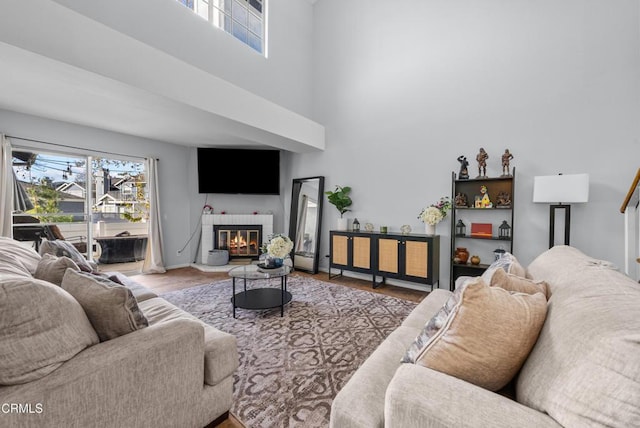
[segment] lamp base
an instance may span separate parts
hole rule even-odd
[[[554,205],[550,205],[550,227],[549,244],[549,248],[552,248],[555,244],[555,211],[558,209],[564,209],[565,213],[564,230],[564,245],[569,245],[570,239],[570,217],[571,205],[556,204]]]

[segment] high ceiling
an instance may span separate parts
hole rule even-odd
[[[44,14],[57,12],[56,20],[32,19],[33,10],[19,2],[4,11],[0,24],[0,59],[0,108],[161,141],[190,146],[268,146],[296,152],[324,150],[324,128],[312,121],[153,48],[62,7],[37,12]]]

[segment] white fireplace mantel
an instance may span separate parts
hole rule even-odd
[[[208,252],[213,249],[213,225],[262,225],[262,230],[263,238],[273,234],[273,214],[202,214],[201,249],[201,264],[207,264]]]

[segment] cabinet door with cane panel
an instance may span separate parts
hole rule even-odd
[[[439,278],[438,266],[439,256],[439,236],[409,235],[380,235],[378,238],[376,275],[383,277],[383,281],[388,277],[413,282],[425,283],[433,285]]]
[[[371,273],[373,266],[374,247],[375,242],[372,238],[371,234],[350,232],[330,231],[330,266],[334,268],[365,273]]]

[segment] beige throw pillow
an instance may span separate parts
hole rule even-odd
[[[47,282],[31,278],[4,278],[0,284],[0,385],[13,385],[25,383],[39,379],[50,373],[84,349],[99,342],[98,338],[80,304],[61,288]]]
[[[433,337],[445,326],[450,315],[456,306],[457,299],[452,296],[445,303],[425,325],[421,332],[410,346],[401,361],[403,363],[415,363],[431,339]]]
[[[138,306],[137,302],[132,293],[129,289],[105,278],[68,269],[65,274],[62,281],[62,288],[67,291],[80,303],[101,341],[106,341],[148,326],[148,321]]]
[[[501,268],[506,272],[523,278],[526,277],[526,271],[513,254],[506,252],[498,259],[491,263],[489,267],[483,272],[481,276],[483,280],[486,284],[490,284],[492,275],[497,269]]]
[[[535,343],[546,317],[547,301],[542,293],[530,294],[512,293],[498,287],[490,287],[479,278],[467,282],[455,292],[447,304],[451,309],[441,328],[436,331],[422,347],[414,363],[451,375],[492,391],[496,391],[504,387],[518,372]]]
[[[86,259],[70,242],[62,240],[56,240],[50,241],[46,240],[41,243],[39,251],[40,255],[49,254],[59,257],[66,256],[73,260],[82,271],[88,272],[92,272],[94,269]]]
[[[67,269],[70,268],[75,271],[79,271],[80,269],[74,261],[67,257],[57,257],[50,254],[44,254],[38,265],[34,276],[35,278],[50,282],[56,285],[60,286],[64,275]]]
[[[491,278],[490,286],[494,287],[495,286],[502,288],[508,291],[530,294],[534,294],[539,292],[545,295],[547,301],[550,297],[550,293],[548,285],[545,281],[535,281],[507,273],[503,269],[499,269],[494,272]]]

